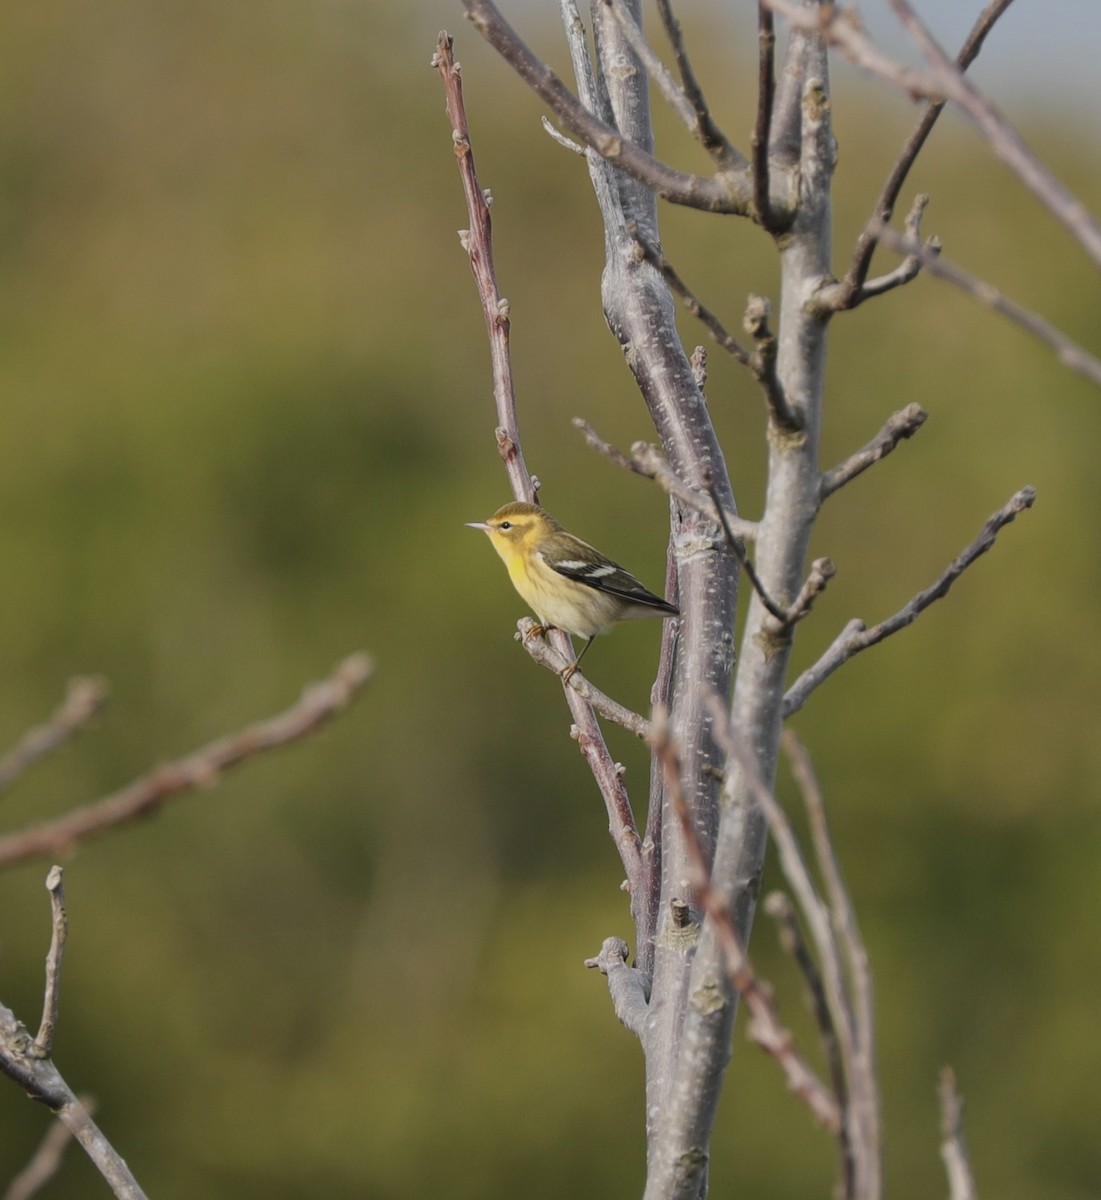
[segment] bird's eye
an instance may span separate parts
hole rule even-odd
[[[499,524],[499,529],[503,531],[508,530],[512,528],[512,523],[508,521],[504,521]]]

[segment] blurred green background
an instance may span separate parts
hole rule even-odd
[[[71,923],[56,1060],[72,1085],[97,1096],[101,1123],[154,1197],[638,1196],[643,1152],[640,1053],[582,960],[630,924],[600,799],[571,740],[559,689],[511,640],[521,606],[484,538],[462,527],[509,498],[495,448],[485,329],[455,230],[466,223],[432,51],[440,24],[458,34],[481,180],[494,191],[498,274],[511,303],[524,447],[555,515],[659,586],[664,562],[665,497],[593,456],[569,425],[580,414],[620,446],[651,432],[599,310],[600,232],[583,165],[541,134],[538,105],[448,5],[137,0],[19,5],[5,0],[0,48],[0,606],[0,743],[9,744],[56,705],[71,674],[108,676],[113,700],[93,729],[1,800],[4,830],[59,813],[287,703],[352,648],[372,651],[378,672],[363,699],[317,739],[254,763],[149,821],[82,848],[65,863]],[[932,414],[920,436],[828,504],[813,549],[836,560],[840,573],[800,631],[795,669],[813,661],[849,617],[882,618],[927,584],[1018,486],[1036,484],[1040,499],[942,604],[829,681],[795,722],[816,758],[876,969],[889,1188],[897,1198],[943,1194],[934,1083],[943,1062],[957,1068],[980,1191],[1010,1200],[1095,1196],[1101,1168],[1096,1118],[1101,741],[1096,734],[1101,654],[1098,470],[1101,397],[1026,338],[942,285],[925,280],[834,322],[822,462],[837,462],[914,399]],[[956,259],[1096,345],[1098,275],[959,121],[947,119],[907,189],[933,192],[927,223]],[[714,1151],[715,1194],[824,1195],[833,1183],[833,1149],[741,1030]],[[906,101],[839,70],[838,269],[913,116]],[[768,239],[744,224],[674,210],[665,216],[664,245],[686,278],[736,328],[747,291],[776,292]],[[42,861],[0,875],[0,1000],[35,1024],[49,925]],[[747,516],[760,509],[763,424],[752,382],[714,352],[709,395]],[[722,123],[746,145],[755,84],[728,46],[750,23],[682,13]],[[1031,140],[1095,212],[1101,205],[1096,124],[1052,104],[1015,112]],[[659,630],[642,623],[600,643],[588,663],[593,680],[636,709],[646,706]],[[0,1182],[27,1161],[49,1118],[0,1080]],[[762,923],[753,950],[792,1024],[805,1032],[799,986]],[[107,1194],[81,1154],[72,1150],[52,1197]],[[646,757],[614,729],[608,736],[641,803]],[[662,117],[668,156],[690,168],[704,163]],[[562,64],[557,38],[525,15],[539,48]]]

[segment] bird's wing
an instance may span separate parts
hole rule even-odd
[[[566,558],[546,563],[554,570],[565,577],[587,585],[595,589],[618,597],[632,604],[676,614],[679,610],[651,592],[626,570],[594,550],[593,557],[587,560]]]

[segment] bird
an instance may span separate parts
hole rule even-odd
[[[563,684],[569,682],[596,636],[604,634],[620,621],[648,617],[679,617],[678,607],[649,591],[634,576],[592,546],[568,532],[537,503],[515,502],[503,506],[486,521],[465,523],[470,527],[484,531],[508,570],[513,586],[538,617],[541,626],[533,634],[554,627],[587,640],[574,661],[562,673]]]

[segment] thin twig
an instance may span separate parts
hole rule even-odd
[[[686,846],[691,877],[689,881],[696,901],[713,925],[720,940],[730,980],[744,1001],[752,1017],[749,1032],[755,1042],[774,1057],[783,1072],[789,1087],[805,1103],[819,1124],[836,1135],[840,1128],[841,1116],[835,1099],[797,1049],[792,1033],[781,1023],[771,989],[756,975],[737,932],[726,898],[711,880],[710,868],[691,817],[683,791],[679,756],[673,744],[665,714],[655,709],[653,748],[662,765],[669,800],[678,819]]]
[[[660,249],[645,238],[636,223],[630,222],[627,227],[628,234],[635,240],[637,252],[642,260],[648,262],[660,273],[667,284],[682,300],[686,309],[708,330],[715,342],[738,362],[746,366],[750,366],[750,354],[730,333],[715,314],[698,299]]]
[[[57,1173],[60,1168],[64,1152],[72,1140],[72,1132],[61,1121],[53,1121],[49,1126],[37,1149],[24,1168],[12,1179],[1,1200],[31,1200]],[[87,1095],[78,1098],[87,1112],[94,1112],[95,1102]]]
[[[875,438],[839,465],[823,473],[820,485],[820,496],[823,500],[889,454],[905,439],[912,437],[927,419],[927,413],[919,404],[913,403],[890,417]]]
[[[461,70],[452,53],[453,40],[441,32],[432,62],[439,72],[444,87],[448,117],[452,128],[452,139],[471,226],[459,235],[468,254],[486,324],[490,347],[495,401],[498,415],[497,444],[516,498],[530,502],[536,501],[537,496],[519,444],[515,408],[515,397],[509,345],[510,320],[508,303],[499,291],[494,267],[489,193],[482,188],[478,180],[462,92]]]
[[[648,739],[651,733],[651,723],[639,714],[628,709],[604,693],[577,670],[569,677],[568,686],[582,696],[598,714],[626,729],[642,739]],[[518,622],[517,638],[534,661],[547,668],[560,676],[573,660],[564,655],[543,637],[532,632],[539,627],[531,618],[525,617]]]
[[[1101,386],[1101,361],[1055,327],[1042,316],[1021,306],[1007,297],[996,287],[976,277],[890,229],[883,226],[878,235],[880,242],[899,253],[919,258],[924,272],[949,282],[985,307],[1006,317],[1053,350],[1059,362]]]
[[[776,603],[767,592],[752,562],[747,555],[743,542],[735,536],[730,526],[727,514],[721,503],[713,478],[709,477],[707,481],[708,490],[727,543],[737,559],[766,610],[780,622],[787,621],[788,612],[784,607]]]
[[[694,132],[701,144],[723,172],[744,168],[745,159],[729,141],[714,119],[693,69],[686,49],[680,24],[673,12],[669,0],[657,0],[657,8],[676,61],[685,93],[695,113],[696,121]]]
[[[762,626],[762,632],[774,634],[785,633],[809,614],[817,597],[825,588],[830,580],[836,573],[836,565],[828,558],[822,557],[814,560],[806,578],[798,594],[781,619],[774,626],[767,623]]]
[[[857,241],[852,262],[841,287],[843,291],[839,307],[851,307],[863,291],[878,238],[878,230],[889,222],[906,179],[944,107],[944,101],[931,101],[926,108],[888,175],[868,223]],[[985,7],[969,34],[955,61],[961,71],[966,70],[978,55],[987,35],[1013,0],[996,0]]]
[[[68,922],[64,899],[63,872],[60,866],[54,865],[48,873],[46,884],[51,900],[52,929],[51,944],[47,956],[43,1011],[39,1030],[34,1042],[38,1051],[43,1057],[51,1057],[58,1017],[61,966],[68,929]]]
[[[976,1200],[977,1194],[963,1135],[963,1100],[957,1089],[955,1075],[951,1068],[946,1067],[941,1070],[938,1092],[941,1111],[941,1156],[945,1166],[950,1188],[950,1200]]]
[[[771,305],[765,297],[751,293],[748,299],[742,327],[754,340],[756,349],[750,357],[748,364],[762,389],[771,422],[781,431],[788,434],[798,432],[803,426],[803,418],[791,405],[776,371],[777,341],[770,328]]]
[[[856,1156],[855,1166],[859,1172],[873,1154],[878,1160],[880,1135],[880,1108],[875,1061],[875,1022],[873,982],[867,950],[860,931],[854,906],[844,881],[828,823],[824,797],[808,751],[790,728],[782,733],[781,742],[804,802],[816,860],[823,878],[834,930],[845,959],[852,1016],[852,1058],[847,1070],[850,1144],[846,1149]]]
[[[145,1195],[121,1156],[97,1127],[88,1110],[67,1084],[48,1055],[46,1044],[52,1041],[53,1024],[56,1020],[57,973],[48,967],[46,1010],[38,1040],[32,1037],[10,1009],[0,1003],[0,1072],[8,1076],[32,1099],[47,1106],[80,1143],[119,1200],[146,1200]],[[54,867],[49,874],[47,885],[50,889],[53,926],[50,958],[59,967],[64,931],[63,908],[59,909],[60,868]]]
[[[163,766],[109,796],[55,819],[0,837],[0,868],[38,857],[63,855],[85,839],[99,836],[113,828],[148,815],[174,796],[215,784],[224,772],[259,754],[311,735],[346,707],[372,674],[372,664],[366,655],[356,653],[339,664],[329,678],[306,689],[298,702],[285,712],[213,742],[186,757]]]
[[[757,220],[766,231],[775,232],[777,227],[770,200],[769,157],[770,128],[775,94],[775,37],[773,12],[759,0],[758,5],[758,96],[756,120],[752,140],[753,181],[754,189],[754,210]]]
[[[834,4],[805,9],[790,0],[764,0],[776,11],[782,13],[793,27],[813,30],[835,45],[858,66],[907,92],[911,97],[954,102],[977,125],[994,154],[1001,159],[1077,241],[1096,266],[1101,267],[1101,224],[1037,157],[1004,116],[971,82],[947,56],[905,0],[890,0],[891,5],[923,53],[929,69],[925,71],[910,68],[886,55],[870,38],[851,10]]]
[[[653,480],[672,497],[714,521],[720,521],[718,511],[710,497],[691,487],[677,476],[658,447],[642,441],[632,444],[631,456],[641,474]],[[749,541],[755,540],[758,529],[757,523],[744,519],[724,509],[723,519],[736,538]]]
[[[916,595],[898,612],[869,629],[859,618],[850,621],[819,660],[800,675],[786,692],[783,703],[783,714],[785,718],[802,708],[810,694],[841,666],[858,653],[876,644],[913,622],[933,602],[944,597],[961,574],[992,546],[1000,530],[1035,502],[1035,488],[1027,487],[1017,492],[1008,503],[989,518],[978,535],[953,561],[932,585]]]
[[[752,541],[756,537],[757,525],[719,507],[713,495],[706,495],[690,487],[677,477],[659,449],[649,443],[635,442],[630,457],[604,440],[590,424],[581,417],[573,418],[572,425],[581,431],[589,446],[622,468],[656,482],[671,496],[709,519],[721,523],[733,549],[734,542]],[[714,492],[714,483],[708,483],[709,491]]]
[[[755,756],[734,728],[725,706],[718,697],[712,696],[710,706],[718,738],[738,768],[752,798],[765,814],[778,852],[781,867],[796,896],[821,961],[824,990],[846,1075],[848,1104],[843,1113],[847,1142],[842,1144],[843,1153],[851,1153],[855,1196],[877,1197],[881,1166],[878,1092],[875,1074],[870,1015],[853,1003],[853,961],[864,954],[855,923],[848,925],[837,911],[820,896],[788,816],[763,777]],[[832,847],[827,847],[823,870],[833,855]]]
[[[857,294],[849,295],[844,284],[825,289],[819,294],[819,300],[828,302],[834,309],[855,307],[867,300],[884,294],[913,280],[919,273],[924,260],[922,255],[908,254],[896,268],[880,276],[866,281]],[[905,236],[914,244],[920,244],[921,220],[929,200],[928,193],[921,193],[915,199],[904,222]],[[926,257],[934,258],[939,255],[943,245],[936,236],[927,239],[923,246]]]
[[[870,1039],[874,1032],[873,992],[868,961],[852,901],[845,884],[829,828],[824,797],[808,751],[792,729],[786,729],[781,736],[781,742],[805,805],[816,860],[820,867],[835,925],[848,960],[857,1024],[862,1037]]]
[[[7,787],[34,763],[60,747],[88,724],[105,704],[109,693],[105,680],[93,677],[78,677],[69,681],[63,702],[46,722],[27,731],[13,748],[0,761],[0,792]]]
[[[802,975],[807,988],[808,1005],[818,1028],[819,1038],[831,1083],[842,1118],[838,1136],[842,1175],[841,1197],[852,1197],[854,1167],[847,1129],[848,1087],[840,1044],[829,1005],[820,969],[806,942],[794,908],[788,896],[781,892],[773,892],[764,899],[764,912],[776,922],[781,946],[792,956]]]
[[[747,215],[752,201],[748,167],[730,169],[709,178],[679,171],[660,161],[626,138],[614,127],[598,119],[574,96],[550,67],[535,56],[490,0],[464,0],[466,15],[478,31],[550,108],[569,131],[604,158],[670,202],[708,211]]]

